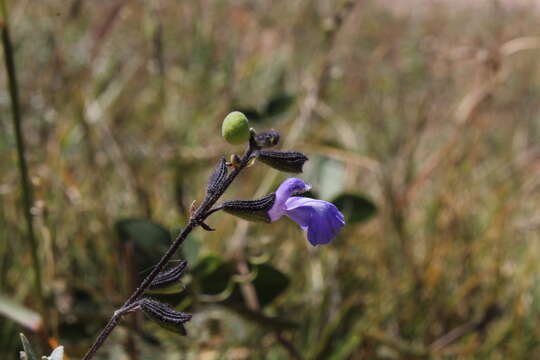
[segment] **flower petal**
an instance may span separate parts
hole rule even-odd
[[[300,225],[303,230],[307,232],[308,241],[314,246],[325,244],[329,243],[339,232],[345,223],[343,214],[332,204],[326,201],[299,197],[291,197],[286,201],[285,208],[286,206],[285,214]]]
[[[276,198],[273,207],[269,210],[268,214],[272,222],[278,220],[281,216],[285,214],[286,208],[285,203],[292,195],[302,193],[310,190],[312,186],[297,178],[289,178],[283,182],[275,192]]]

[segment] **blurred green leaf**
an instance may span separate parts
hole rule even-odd
[[[160,243],[166,245],[170,243],[171,237],[169,232],[161,225],[147,219],[125,219],[117,222],[116,225],[120,237],[124,240],[132,240],[139,244],[142,248],[151,249]]]
[[[359,223],[367,221],[377,213],[377,209],[374,203],[362,195],[347,193],[342,193],[331,202],[342,211],[345,217],[347,223]]]
[[[202,294],[207,295],[216,295],[226,290],[234,273],[231,263],[227,263],[220,257],[211,255],[202,259],[195,267],[192,272],[197,281],[199,287],[200,287]]]
[[[259,302],[261,306],[265,306],[269,304],[273,301],[286,290],[289,284],[289,278],[283,273],[269,264],[261,264],[256,266],[257,274],[253,282],[255,288],[257,293]]]
[[[263,111],[260,111],[254,107],[243,107],[233,106],[232,108],[245,114],[247,118],[251,121],[257,122],[265,120],[272,117],[282,115],[295,103],[296,97],[292,95],[286,94],[281,93],[273,96],[268,101],[264,107]]]
[[[20,336],[24,351],[27,360],[38,360],[37,356],[35,354],[30,343],[26,337],[23,333],[20,333]]]
[[[132,241],[135,246],[135,256],[137,269],[141,271],[153,266],[170,244],[171,240],[170,234],[163,226],[148,219],[143,219],[131,218],[117,221],[115,227],[120,238],[125,243]]]
[[[343,162],[323,156],[310,156],[309,166],[307,175],[308,179],[307,179],[319,193],[321,199],[328,201],[343,192],[345,176],[345,168]]]
[[[189,266],[193,266],[197,264],[200,252],[201,245],[200,240],[197,236],[192,235],[182,244],[181,249],[182,257],[188,262]]]
[[[318,336],[318,341],[310,350],[311,353],[309,359],[320,360],[330,359],[332,354],[336,352],[336,350],[342,350],[344,337],[351,332],[351,330],[359,321],[363,308],[359,302],[354,298],[350,298],[335,309],[336,312],[334,318],[330,321],[326,321],[320,325],[322,325],[321,333]]]
[[[298,328],[298,324],[288,319],[280,317],[274,317],[265,315],[264,312],[258,311],[252,311],[242,304],[232,303],[227,305],[228,309],[233,311],[244,319],[252,322],[258,326],[262,327],[281,331],[282,330],[289,330],[293,329]]]
[[[290,95],[286,94],[279,94],[270,99],[270,100],[266,106],[265,113],[265,117],[271,117],[280,115],[284,113],[294,104],[295,100],[295,96]]]
[[[0,314],[26,328],[34,332],[41,328],[42,324],[42,320],[41,315],[37,313],[14,301],[4,296],[0,295]]]
[[[220,257],[211,255],[202,259],[192,272],[203,295],[216,295],[224,293],[228,289],[232,289],[230,286],[233,281],[233,277],[236,273],[233,261],[226,261]],[[268,264],[251,265],[251,271],[256,274],[252,282],[257,293],[259,302],[261,306],[265,306],[269,304],[273,301],[286,290],[289,284],[289,279],[285,274]],[[228,298],[229,302],[237,304],[242,302],[243,298],[239,290],[240,284],[236,283],[233,291]]]

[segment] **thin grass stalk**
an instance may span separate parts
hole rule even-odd
[[[43,287],[40,262],[38,255],[38,242],[34,231],[33,220],[31,212],[32,202],[32,188],[29,180],[28,169],[25,156],[25,146],[23,133],[17,80],[14,56],[14,52],[9,32],[8,13],[5,0],[0,0],[0,26],[3,50],[8,83],[8,90],[10,95],[12,110],[12,116],[15,133],[18,159],[19,168],[21,179],[21,187],[23,199],[23,207],[27,230],[27,234],[30,244],[34,277],[34,286],[43,311],[44,300],[43,297]]]

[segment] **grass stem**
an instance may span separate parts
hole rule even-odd
[[[32,260],[32,264],[34,275],[34,286],[38,296],[42,310],[44,302],[43,297],[43,288],[40,263],[38,255],[38,243],[35,235],[31,211],[32,203],[32,189],[29,178],[27,162],[25,156],[25,148],[19,99],[18,85],[15,66],[14,53],[9,31],[8,16],[7,6],[4,0],[0,0],[0,26],[3,50],[8,83],[8,90],[10,95],[12,110],[12,116],[15,133],[18,159],[19,168],[21,179],[21,187],[23,199],[24,216],[26,223],[28,239],[30,243]]]

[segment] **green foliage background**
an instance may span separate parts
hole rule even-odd
[[[328,49],[324,40],[329,18],[340,8],[341,1],[198,1],[166,0],[152,1],[8,0],[35,205],[33,209],[47,305],[43,319],[49,337],[65,346],[69,358],[80,358],[113,311],[157,259],[171,237],[185,223],[192,200],[202,200],[206,180],[220,156],[243,151],[220,138],[221,119],[231,110],[244,110],[256,129],[278,128],[284,144],[298,128],[314,85],[324,83],[316,107],[291,148],[311,157],[301,178],[314,184],[313,195],[339,204],[349,223],[330,246],[311,248],[296,225],[285,219],[270,225],[250,225],[220,212],[207,221],[217,232],[195,231],[182,250],[192,269],[181,297],[168,297],[177,309],[195,313],[186,338],[162,330],[140,317],[127,318],[99,354],[104,359],[281,359],[289,356],[276,336],[278,332],[307,359],[523,359],[540,357],[540,267],[539,222],[540,122],[539,11],[531,4],[507,6],[498,1],[480,1],[471,9],[440,4],[395,11],[371,1],[358,1]],[[0,74],[0,294],[30,309],[40,312],[32,282],[31,257],[24,226],[16,152],[4,70]],[[272,191],[286,176],[257,163],[242,174],[225,197],[247,199],[264,190],[264,180]],[[42,338],[7,317],[0,317],[0,354],[16,359],[21,330],[38,344]],[[259,312],[249,311],[239,287],[253,281],[263,307]],[[238,263],[247,263],[251,275],[238,277]],[[325,63],[331,64],[322,82],[320,75]],[[138,228],[121,228],[138,221]]]

